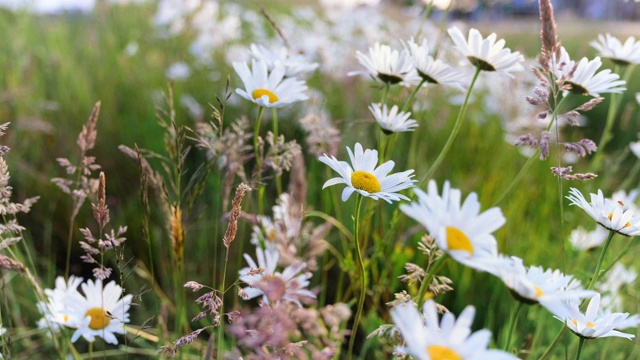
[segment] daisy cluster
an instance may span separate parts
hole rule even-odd
[[[84,283],[82,278],[71,276],[66,280],[62,277],[56,278],[54,289],[45,289],[47,300],[38,303],[38,309],[43,316],[38,322],[38,327],[53,332],[58,332],[64,327],[75,330],[70,341],[75,342],[81,337],[90,342],[94,342],[96,337],[102,337],[106,343],[117,345],[118,341],[115,334],[125,334],[124,324],[129,323],[129,310],[132,304],[132,294],[123,295],[124,289],[112,281],[103,286],[102,280],[88,280]],[[79,286],[83,292],[78,291]]]

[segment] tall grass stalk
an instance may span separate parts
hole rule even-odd
[[[362,316],[362,312],[366,294],[367,275],[361,249],[360,248],[359,240],[360,230],[359,231],[360,223],[360,214],[362,202],[364,197],[359,194],[357,194],[354,218],[354,238],[356,258],[357,260],[360,273],[359,275],[360,281],[360,290],[357,304],[357,308],[351,333],[348,348],[348,359],[351,360],[353,357],[353,351],[356,337],[360,321]]]

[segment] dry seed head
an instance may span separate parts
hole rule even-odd
[[[0,254],[0,269],[2,269],[21,273],[25,273],[27,271],[26,270],[25,266],[21,263],[15,260],[4,255]]]
[[[95,142],[97,135],[96,126],[100,110],[101,104],[99,100],[95,105],[89,118],[86,124],[83,128],[77,140],[77,143],[81,150],[84,152],[91,149],[95,146]]]
[[[237,221],[240,215],[241,211],[241,203],[244,196],[246,192],[252,190],[249,186],[243,183],[241,183],[236,189],[235,195],[233,200],[232,207],[230,214],[229,223],[225,234],[223,238],[223,243],[226,248],[229,249],[230,244],[235,238],[237,230]]]
[[[109,221],[109,210],[106,204],[106,178],[104,172],[100,172],[99,178],[98,193],[98,201],[97,205],[93,204],[93,212],[94,218],[98,223],[101,229],[103,229]]]
[[[182,261],[184,254],[184,230],[182,226],[182,217],[181,210],[178,206],[171,205],[170,208],[169,220],[170,228],[170,234],[173,250],[175,260],[180,263]]]
[[[602,97],[595,97],[597,98],[593,98],[587,102],[575,109],[577,110],[584,111],[588,111],[593,109],[596,105],[603,101],[605,99]]]
[[[550,0],[539,0],[540,18],[540,24],[541,28],[540,35],[542,44],[540,56],[538,56],[538,61],[544,70],[549,71],[549,63],[552,57],[552,54],[556,53],[556,57],[559,58],[559,52],[560,48],[556,33],[556,25],[554,17],[553,7]]]

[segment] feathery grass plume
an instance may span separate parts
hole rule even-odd
[[[171,242],[174,258],[177,262],[181,263],[184,259],[184,241],[185,231],[182,225],[182,212],[180,208],[174,205],[170,205],[170,210],[168,214],[168,219],[167,223],[168,227],[168,231]]]
[[[310,114],[299,120],[300,125],[308,134],[306,138],[306,142],[309,147],[309,152],[315,156],[320,157],[325,154],[332,156],[336,156],[338,151],[339,144],[341,143],[341,135],[339,130],[331,124],[331,122],[326,115],[321,115]]]
[[[556,58],[560,58],[560,52],[561,46],[556,34],[556,23],[555,23],[553,7],[550,0],[539,0],[540,18],[540,27],[541,25],[540,36],[542,45],[540,54],[537,57],[538,62],[544,70],[548,72],[550,69],[549,64],[554,54]]]
[[[93,172],[100,169],[102,167],[95,162],[95,157],[91,156],[87,156],[87,152],[94,148],[97,136],[97,123],[100,111],[101,103],[99,100],[94,106],[87,122],[83,127],[76,142],[80,150],[78,158],[75,164],[66,158],[58,158],[56,159],[60,166],[64,167],[67,174],[70,176],[76,175],[74,179],[56,177],[51,179],[62,191],[70,195],[73,201],[70,217],[69,228],[67,240],[67,247],[65,277],[68,277],[69,271],[73,232],[75,228],[75,219],[87,197],[94,195],[98,189],[99,180],[92,177]]]
[[[127,226],[120,226],[116,232],[113,228],[108,232],[104,230],[110,221],[109,214],[109,210],[106,204],[106,179],[104,172],[100,172],[99,179],[99,187],[97,204],[92,204],[94,218],[98,224],[98,237],[96,238],[88,227],[80,230],[86,241],[81,241],[80,244],[85,253],[81,258],[84,262],[98,265],[92,270],[93,274],[97,279],[102,280],[109,278],[112,272],[111,268],[105,265],[104,255],[111,249],[116,253],[116,260],[121,259],[121,253],[119,247],[126,239],[122,235],[127,231]],[[99,259],[95,258],[99,255]]]
[[[223,238],[223,241],[225,248],[229,249],[231,243],[235,238],[237,230],[237,221],[240,215],[241,211],[241,203],[244,196],[246,192],[251,191],[251,187],[243,183],[241,183],[236,189],[235,195],[233,199],[231,212],[229,218],[229,224],[227,228],[226,232]],[[224,260],[228,262],[228,257]],[[228,250],[226,255],[228,256]]]

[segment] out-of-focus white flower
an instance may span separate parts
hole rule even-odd
[[[430,48],[426,39],[419,44],[414,42],[413,37],[405,46],[409,52],[414,66],[420,78],[429,83],[455,87],[460,90],[465,91],[465,73],[451,67],[440,60],[435,60],[430,54]]]
[[[176,62],[169,67],[166,72],[166,77],[172,80],[177,81],[184,81],[190,76],[191,72],[190,67],[186,63],[182,62]]]
[[[265,62],[253,59],[251,70],[246,62],[234,62],[233,66],[240,77],[244,85],[244,89],[239,88],[235,91],[242,97],[264,107],[282,107],[298,101],[306,100],[309,97],[303,92],[308,89],[304,81],[292,78],[284,78],[285,72],[284,64],[277,63],[273,71],[269,72]]]
[[[583,251],[598,247],[604,244],[605,241],[609,232],[605,228],[598,226],[594,231],[588,231],[582,227],[577,228],[571,232],[569,240],[575,249],[578,250]]]
[[[456,47],[475,67],[485,71],[495,71],[512,77],[511,72],[524,70],[522,64],[524,57],[517,51],[512,53],[510,49],[504,47],[505,43],[505,39],[496,40],[498,36],[494,33],[490,34],[485,40],[477,29],[470,29],[467,40],[458,28],[454,27],[447,30]]]
[[[556,318],[564,323],[573,333],[582,338],[591,339],[605,337],[621,337],[631,339],[636,335],[619,332],[615,329],[628,318],[629,313],[621,313],[603,314],[599,312],[600,308],[600,294],[596,294],[590,301],[585,314],[582,314],[579,308],[579,302],[575,302],[569,303],[564,314],[556,314]]]
[[[123,51],[124,54],[129,57],[133,57],[137,53],[139,49],[139,45],[138,43],[134,41],[130,41],[125,47]]]
[[[568,53],[564,47],[561,47],[561,56],[557,60],[554,53],[552,57],[551,68],[554,75],[558,80],[571,86],[571,91],[575,93],[597,97],[602,93],[620,93],[627,89],[623,86],[627,83],[621,79],[618,74],[612,73],[610,69],[605,69],[596,73],[603,63],[599,56],[591,60],[584,57],[578,62],[571,60]]]
[[[66,282],[62,276],[57,277],[55,281],[55,285],[54,289],[45,289],[44,291],[47,298],[47,302],[40,302],[36,305],[43,316],[38,322],[38,327],[42,329],[48,329],[54,332],[58,332],[61,326],[72,326],[77,323],[78,319],[74,318],[75,313],[69,309],[69,299],[80,299],[84,297],[76,290],[84,279],[71,275]]]
[[[608,58],[615,63],[622,65],[636,64],[640,64],[640,41],[637,41],[632,35],[622,44],[620,40],[608,33],[598,35],[598,40],[590,42],[590,45],[597,49],[601,57]]]
[[[571,201],[571,205],[576,205],[584,210],[599,224],[608,229],[626,236],[633,236],[640,235],[640,217],[634,217],[634,213],[633,209],[625,209],[624,205],[604,197],[602,190],[598,190],[597,194],[591,194],[591,201],[588,203],[579,190],[571,187],[570,194],[566,197]]]
[[[312,71],[318,68],[319,64],[310,61],[304,56],[300,54],[294,55],[289,54],[289,50],[287,48],[283,47],[271,50],[264,46],[255,44],[251,44],[250,47],[251,55],[258,60],[264,61],[267,65],[268,71],[272,71],[275,67],[277,63],[282,63],[285,68],[285,77],[295,77]]]
[[[412,113],[408,112],[399,112],[398,106],[394,105],[390,110],[385,103],[382,107],[379,103],[374,103],[369,106],[369,109],[379,125],[386,134],[389,134],[397,132],[409,132],[414,130],[418,125],[417,121],[410,119]]]
[[[400,51],[394,50],[389,45],[382,45],[379,43],[375,43],[373,48],[369,48],[369,54],[367,55],[359,51],[356,52],[356,57],[365,70],[349,72],[348,75],[351,76],[360,74],[364,75],[368,75],[381,81],[389,85],[400,84],[404,86],[411,86],[417,84],[420,80],[416,73],[408,51],[405,48]]]

